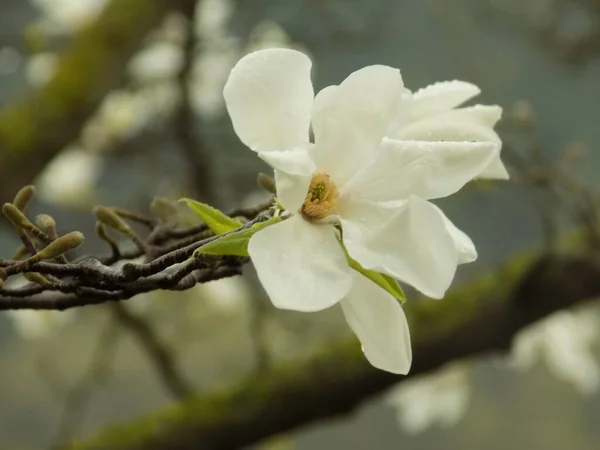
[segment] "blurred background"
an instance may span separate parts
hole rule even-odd
[[[476,103],[500,104],[505,112],[499,131],[505,143],[503,157],[512,175],[511,182],[476,182],[441,204],[448,216],[476,242],[480,260],[459,270],[455,284],[465,283],[528,248],[545,245],[559,233],[576,225],[573,196],[557,194],[537,181],[547,166],[563,167],[567,181],[593,198],[600,185],[600,59],[600,0],[469,0],[273,1],[199,0],[192,10],[167,13],[144,39],[142,47],[126,58],[117,80],[93,86],[100,105],[73,123],[75,139],[55,155],[40,157],[34,152],[21,163],[36,167],[37,195],[30,214],[49,213],[57,220],[59,231],[81,230],[87,237],[86,254],[108,250],[94,237],[92,207],[100,203],[146,213],[153,197],[202,199],[224,209],[256,205],[269,197],[257,187],[256,174],[267,167],[237,141],[223,106],[222,89],[230,69],[243,54],[256,49],[276,46],[300,49],[312,57],[315,90],[338,83],[351,72],[368,64],[385,64],[400,68],[407,88],[414,90],[436,81],[458,79],[476,83],[484,92]],[[557,313],[521,332],[510,355],[454,363],[435,373],[404,382],[347,417],[318,423],[260,445],[266,449],[508,449],[580,450],[600,448],[600,364],[600,309],[594,305]],[[0,315],[0,449],[40,449],[152,411],[177,399],[177,393],[164,382],[143,338],[103,305],[62,313],[22,311]],[[156,292],[127,301],[127,317],[143,324],[170,353],[186,383],[201,391],[252,372],[269,360],[291,359],[309,353],[325,341],[350,334],[337,308],[317,314],[290,313],[272,309],[249,267],[243,276],[211,283],[180,293]],[[109,4],[118,9],[119,0],[0,0],[0,111],[45,88],[60,67],[59,53],[69,50]],[[0,228],[0,255],[8,259],[19,242],[5,220]],[[0,190],[3,202],[13,197],[16,187],[0,176]],[[111,55],[92,55],[80,63],[83,71],[95,56],[111,64]],[[113,26],[122,26],[131,12],[124,11]],[[89,95],[74,88],[58,96]]]

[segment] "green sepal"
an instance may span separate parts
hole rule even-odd
[[[234,230],[243,225],[240,221],[234,219],[228,216],[219,210],[208,205],[188,198],[184,198],[179,201],[184,202],[204,221],[211,231],[218,235]]]
[[[404,292],[398,282],[393,278],[387,275],[371,270],[366,269],[362,266],[348,254],[347,249],[340,243],[344,251],[347,260],[351,268],[357,271],[375,283],[403,304],[406,302],[406,297]]]
[[[248,228],[221,236],[197,249],[194,253],[220,255],[248,256],[248,243],[251,237],[257,232],[268,226],[272,225],[283,220],[281,217],[272,217],[265,221],[257,223]]]

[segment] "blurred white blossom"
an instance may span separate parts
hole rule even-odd
[[[136,90],[122,90],[114,91],[105,97],[100,107],[94,117],[85,126],[82,139],[85,147],[96,151],[105,149],[115,142],[124,140],[155,124],[159,123],[169,116],[179,101],[177,89],[173,82],[161,82],[156,84],[152,84]]]
[[[195,288],[196,295],[200,301],[204,302],[214,309],[220,310],[225,312],[236,311],[247,305],[250,300],[252,293],[250,288],[246,279],[238,276],[239,277],[231,277],[205,283],[198,284]]]
[[[40,53],[31,56],[27,61],[25,69],[25,76],[29,84],[33,87],[38,88],[46,84],[55,73],[58,65],[58,59],[56,54],[48,52]]]
[[[48,164],[40,175],[37,182],[40,194],[45,201],[68,207],[86,206],[93,198],[95,186],[102,169],[102,162],[99,156],[92,154],[81,149],[75,147],[64,150]]]
[[[562,380],[571,383],[581,394],[589,394],[597,391],[600,385],[600,367],[593,353],[593,346],[598,340],[600,333],[600,322],[597,310],[589,307],[574,311],[564,311],[558,312],[546,319],[528,327],[517,335],[509,363],[513,367],[523,370],[532,367],[537,360],[542,360],[553,375]]]
[[[431,426],[438,425],[446,428],[454,426],[458,423],[467,411],[470,393],[467,369],[462,365],[455,364],[447,366],[432,374],[422,376],[404,381],[390,390],[386,396],[386,403],[393,407],[396,411],[398,422],[402,428],[411,434],[421,433]]]
[[[48,31],[56,33],[61,33],[72,32],[84,26],[96,17],[101,11],[107,2],[107,0],[30,0],[44,15],[44,19],[43,24]]]
[[[136,54],[131,61],[129,67],[129,73],[133,79],[139,82],[147,82],[161,80],[176,76],[183,63],[183,52],[181,46],[174,43],[166,42],[158,42]]]
[[[208,46],[199,54],[195,61],[192,70],[191,89],[191,103],[195,110],[205,119],[213,119],[219,117],[224,111],[224,103],[222,91],[230,71],[237,61],[239,57],[239,49],[236,40],[232,39],[231,40],[223,41],[218,45]]]
[[[227,24],[233,12],[233,5],[231,0],[200,0],[196,8],[195,15],[194,27],[196,35],[204,41],[218,40],[227,37]]]

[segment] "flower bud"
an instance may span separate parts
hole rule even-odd
[[[41,214],[36,217],[36,222],[37,226],[43,229],[47,230],[55,227],[56,223],[54,219],[50,216],[46,214]]]
[[[130,234],[131,230],[129,226],[115,213],[108,208],[100,206],[93,208],[94,214],[99,221],[108,226],[122,233]]]
[[[152,214],[160,219],[165,222],[171,221],[177,218],[178,213],[178,209],[176,203],[166,198],[162,197],[155,197],[150,205],[150,210]]]
[[[35,272],[27,272],[23,273],[23,275],[26,279],[34,283],[44,286],[52,285],[50,281],[40,274]]]
[[[16,226],[20,228],[28,228],[31,224],[29,220],[25,216],[18,207],[13,204],[9,203],[5,203],[2,208],[3,214]]]
[[[33,185],[29,185],[22,188],[16,195],[13,202],[16,207],[21,211],[24,211],[33,195],[35,194],[35,188]]]
[[[270,176],[262,172],[258,174],[257,179],[258,185],[267,191],[273,194],[276,194],[276,187],[274,179]]]
[[[84,237],[82,233],[76,231],[65,234],[49,244],[46,248],[37,253],[37,257],[41,260],[52,259],[64,254],[80,246],[84,242]]]

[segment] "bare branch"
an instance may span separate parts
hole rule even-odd
[[[155,331],[143,318],[135,314],[127,308],[124,304],[116,302],[111,304],[113,315],[118,322],[134,335],[138,342],[147,354],[165,385],[173,396],[179,400],[191,394],[194,390],[183,377],[177,367],[176,361],[171,349],[167,349],[163,342],[161,342]]]

